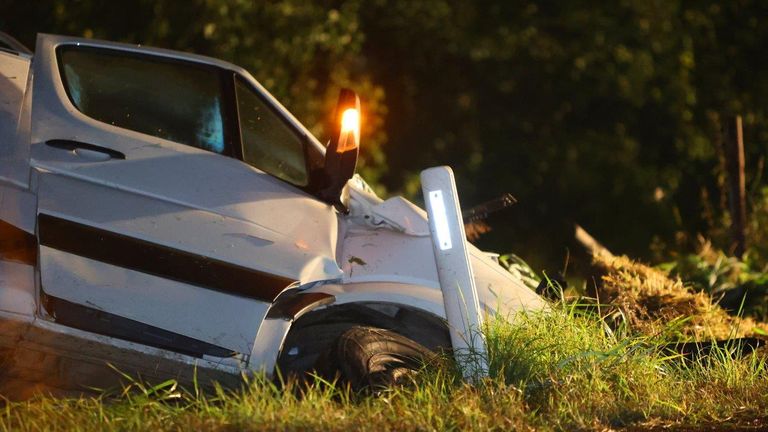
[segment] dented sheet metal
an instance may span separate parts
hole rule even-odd
[[[426,222],[426,213],[420,208],[404,198],[397,196],[384,201],[379,198],[361,177],[357,175],[347,185],[349,197],[350,212],[348,219],[353,223],[373,229],[385,228],[413,236],[429,236],[429,228]]]

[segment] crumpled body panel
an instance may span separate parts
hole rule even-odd
[[[350,188],[351,213],[344,221],[344,235],[340,256],[340,264],[344,273],[342,284],[375,283],[394,283],[415,285],[440,290],[435,260],[428,228],[426,212],[403,198],[398,197],[383,201],[363,189],[355,187]],[[545,301],[497,263],[490,255],[469,244],[469,252],[481,306],[490,314],[497,314],[506,317],[520,310],[537,310],[545,307]]]

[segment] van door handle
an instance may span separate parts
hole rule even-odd
[[[126,158],[124,153],[104,147],[73,140],[59,139],[55,139],[53,140],[46,141],[46,145],[59,149],[74,151],[79,156],[89,160],[98,161],[105,161],[111,159],[116,159],[123,160]]]

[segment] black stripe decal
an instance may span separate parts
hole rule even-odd
[[[41,245],[105,263],[209,289],[272,303],[283,290],[295,281],[287,278],[239,266],[223,261],[157,244],[45,214],[38,214],[38,231]]]
[[[41,297],[45,309],[54,318],[57,323],[82,330],[172,351],[187,355],[198,357],[205,355],[220,357],[230,357],[237,354],[231,350],[209,343],[113,314],[48,295],[43,290]]]
[[[37,261],[37,242],[34,235],[26,232],[7,222],[0,220],[0,260],[12,261],[31,265],[35,265]]]

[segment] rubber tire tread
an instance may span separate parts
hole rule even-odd
[[[341,381],[348,384],[355,391],[370,390],[374,391],[408,383],[407,377],[435,357],[434,353],[417,342],[391,331],[374,327],[356,326],[346,331],[337,339],[324,359],[327,363],[326,370],[334,370]]]

